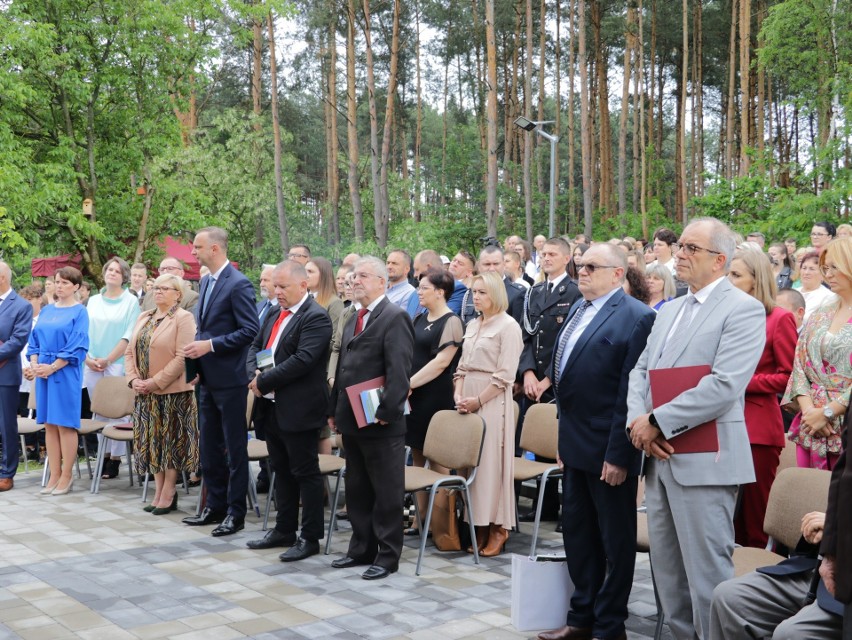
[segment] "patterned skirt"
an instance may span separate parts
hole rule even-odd
[[[199,465],[199,435],[197,406],[194,391],[176,393],[137,395],[133,418],[134,431],[135,463],[137,473],[157,473],[170,469],[189,472],[197,470]]]

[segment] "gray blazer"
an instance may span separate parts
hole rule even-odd
[[[720,453],[674,454],[670,460],[673,477],[683,486],[734,485],[754,482],[755,477],[743,410],[745,389],[755,370],[765,343],[765,309],[756,299],[737,289],[726,279],[720,282],[697,311],[685,340],[681,342],[673,366],[678,367],[710,364],[712,371],[695,388],[683,393],[672,401],[653,411],[665,438],[669,438],[711,419],[716,419],[720,445]],[[666,338],[685,300],[683,296],[662,306],[646,346],[629,378],[627,423],[653,409],[647,372],[657,367]]]

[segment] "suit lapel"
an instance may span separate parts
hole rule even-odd
[[[581,352],[590,341],[598,330],[619,305],[626,294],[622,291],[617,291],[595,315],[591,322],[585,329],[572,350],[568,363],[566,363],[566,372],[571,368],[574,362],[576,362]]]
[[[580,306],[586,301],[581,297],[573,304],[566,315],[564,320],[557,334],[556,340],[554,344],[553,353],[550,368],[550,377],[551,381],[556,380],[556,369],[559,364],[555,360],[556,353],[558,349],[558,346],[562,338],[562,334],[570,323]]]
[[[367,324],[357,336],[354,335],[354,323],[353,323],[351,335],[351,340],[356,340],[358,339],[367,332],[369,332],[385,307],[390,303],[386,296],[369,314],[367,318]],[[356,314],[356,323],[357,321],[357,312]],[[348,325],[346,330],[348,334]]]
[[[294,328],[308,309],[310,308],[310,305],[314,303],[314,299],[310,295],[303,305],[301,305],[299,309],[288,322],[279,340],[278,346],[280,347],[284,340]]]

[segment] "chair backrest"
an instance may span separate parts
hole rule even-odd
[[[825,511],[827,507],[828,493],[831,475],[830,471],[806,468],[787,468],[780,472],[775,479],[770,491],[764,523],[764,532],[791,549],[795,548],[801,536],[801,523],[803,516],[812,511]]]
[[[127,385],[127,379],[123,376],[107,376],[100,379],[95,387],[91,400],[91,411],[107,419],[115,420],[133,414],[135,394]]]
[[[780,457],[779,464],[776,471],[776,474],[787,468],[797,467],[796,450],[796,443],[795,443],[787,439],[785,446],[782,450]]]
[[[558,420],[556,414],[556,405],[551,403],[539,403],[529,407],[525,415],[520,442],[520,447],[525,450],[549,459],[556,459],[558,446]]]
[[[479,463],[485,434],[485,423],[478,414],[463,414],[450,410],[443,410],[437,412],[430,421],[425,440],[423,454],[430,461],[449,469],[469,469],[477,467]]]
[[[520,404],[516,401],[512,401],[513,409],[513,413],[515,428],[517,429],[518,424],[520,415]]]
[[[247,429],[250,430],[252,429],[252,418],[253,408],[256,396],[254,394],[250,389],[247,394],[246,417],[246,421]]]

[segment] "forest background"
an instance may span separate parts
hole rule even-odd
[[[475,250],[483,237],[547,233],[551,154],[549,142],[512,124],[520,115],[539,122],[543,131],[559,137],[555,156],[556,233],[648,237],[659,224],[678,229],[693,216],[713,214],[741,231],[761,230],[774,239],[791,236],[804,240],[814,220],[842,221],[852,200],[852,121],[852,0],[169,0],[0,0],[0,255],[22,274],[34,257],[80,252],[85,274],[99,283],[102,262],[112,254],[157,266],[166,234],[189,241],[193,230],[214,223],[231,232],[230,257],[252,276],[263,262],[277,262],[292,243],[304,243],[333,260],[351,251],[383,253],[388,246],[410,249]]]

